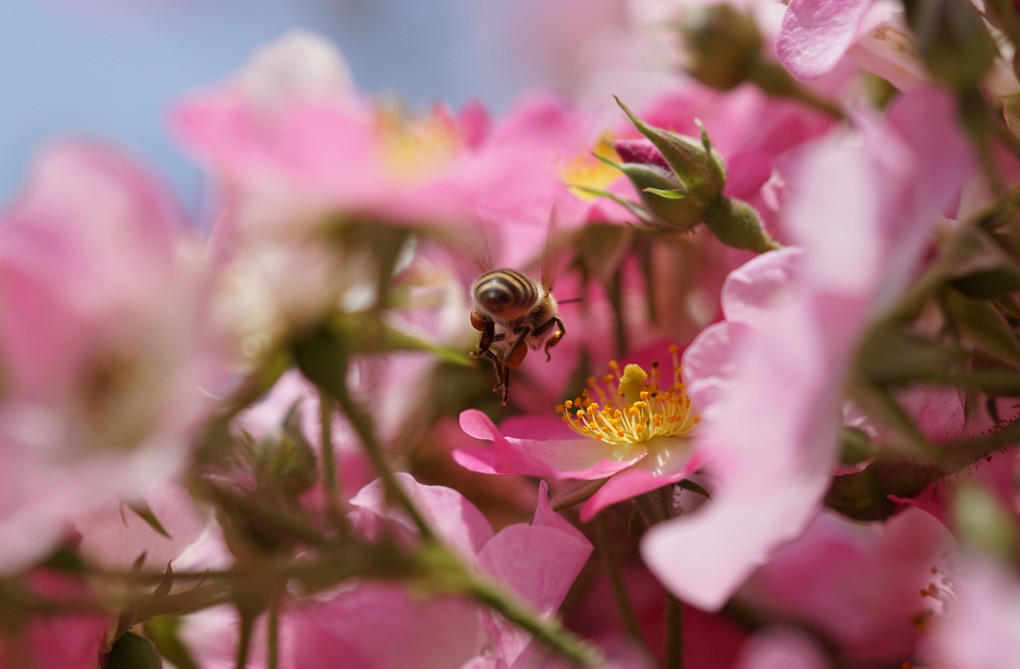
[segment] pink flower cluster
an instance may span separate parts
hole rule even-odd
[[[637,53],[585,78],[576,97],[531,90],[504,112],[439,104],[423,113],[376,99],[357,88],[340,50],[312,33],[293,32],[260,49],[232,79],[186,97],[169,112],[169,131],[217,192],[212,233],[185,216],[156,175],[118,149],[76,138],[42,148],[21,190],[0,213],[0,668],[134,666],[391,669],[644,668],[1009,667],[1020,649],[1020,417],[1020,273],[1015,48],[1016,7],[978,13],[973,5],[794,0],[785,8],[632,0],[613,32]],[[687,72],[643,79],[636,71],[666,49]],[[611,119],[587,100],[617,90],[635,96]]]

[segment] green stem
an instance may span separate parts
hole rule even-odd
[[[625,630],[639,645],[647,646],[647,642],[643,635],[635,613],[627,594],[620,567],[611,543],[603,514],[599,513],[593,519],[592,523],[596,548],[602,560],[603,566],[609,578],[613,593]]]
[[[249,657],[252,633],[254,625],[254,618],[250,615],[239,610],[240,626],[236,664],[236,669],[246,669]]]
[[[319,394],[320,406],[319,416],[320,422],[323,477],[326,493],[327,515],[334,526],[338,528],[344,528],[345,526],[339,504],[340,496],[340,490],[336,472],[334,446],[332,436],[332,418],[334,401],[331,395],[320,388]]]
[[[666,598],[666,654],[665,669],[683,669],[683,608],[681,602],[671,594],[667,593]]]
[[[282,592],[278,590],[271,595],[268,612],[267,637],[267,669],[278,669],[279,665],[279,634],[280,612]]]
[[[975,439],[946,443],[939,450],[943,454],[939,459],[938,463],[942,471],[947,474],[954,473],[1005,446],[1017,443],[1020,439],[1020,417],[987,435]]]
[[[387,496],[401,506],[418,529],[423,540],[434,539],[436,535],[397,481],[395,475],[386,458],[381,446],[376,439],[370,419],[355,402],[348,392],[345,384],[341,384],[336,390],[336,398],[342,410],[357,433],[370,460],[382,479]]]

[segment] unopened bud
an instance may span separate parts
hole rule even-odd
[[[665,225],[681,230],[688,230],[702,219],[708,209],[720,198],[726,179],[725,164],[712,146],[704,129],[699,140],[648,125],[627,108],[623,103],[618,101],[621,107],[635,127],[649,142],[621,141],[615,147],[624,163],[620,167],[640,192],[643,204]]]
[[[968,0],[905,0],[904,4],[909,25],[916,36],[922,59],[931,74],[939,81],[959,90],[976,87],[993,62],[997,54],[996,45],[972,3]]]
[[[691,19],[685,22],[681,28],[690,60],[685,68],[691,76],[706,86],[720,90],[730,90],[746,80],[760,57],[762,38],[757,26],[751,17],[729,5],[723,4],[709,7],[697,12],[691,12]]]
[[[687,199],[684,186],[652,144],[646,140],[621,140],[616,143],[615,147],[623,162],[617,165],[637,189],[641,202],[657,221],[679,231],[687,231],[700,222],[705,208],[697,206]]]

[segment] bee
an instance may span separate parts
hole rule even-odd
[[[474,358],[488,358],[494,365],[498,382],[493,391],[501,394],[501,403],[504,407],[509,401],[509,372],[523,362],[528,350],[543,349],[547,359],[551,360],[550,349],[558,344],[567,332],[564,323],[558,315],[558,303],[547,286],[513,269],[504,268],[485,272],[474,281],[471,287],[471,295],[475,305],[470,314],[471,325],[481,333],[477,349],[469,354]],[[492,345],[501,344],[502,351],[494,351]]]

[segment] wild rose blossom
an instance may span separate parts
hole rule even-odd
[[[654,527],[644,537],[643,554],[654,574],[686,601],[712,610],[720,607],[755,566],[766,560],[776,546],[798,535],[814,515],[833,468],[843,398],[841,390],[858,339],[869,318],[892,299],[910,277],[934,223],[969,173],[966,147],[956,138],[946,100],[928,91],[903,98],[885,126],[866,123],[859,148],[824,141],[803,154],[795,190],[783,207],[787,224],[802,246],[758,257],[730,276],[722,298],[727,321],[710,327],[686,350],[683,360],[688,390],[706,422],[696,446],[716,480],[710,488],[713,499],[697,512]],[[775,383],[782,383],[788,392],[776,392]]]
[[[178,213],[163,188],[133,162],[111,150],[82,142],[50,146],[39,158],[20,201],[0,215],[0,283],[5,316],[0,327],[0,351],[5,373],[5,392],[0,404],[0,490],[0,570],[18,569],[50,550],[65,530],[68,514],[106,499],[112,492],[138,500],[148,487],[178,476],[188,458],[191,430],[207,405],[199,384],[210,381],[216,360],[201,328],[200,268],[187,253],[189,241]]]
[[[422,117],[371,104],[353,88],[341,53],[311,33],[294,33],[265,48],[230,85],[186,100],[173,115],[173,128],[181,143],[221,178],[241,227],[272,230],[293,235],[295,220],[317,221],[329,213],[402,223],[472,222],[478,220],[543,226],[554,203],[564,210],[564,221],[578,218],[566,210],[583,210],[587,207],[569,193],[560,172],[574,158],[584,154],[596,129],[575,109],[554,96],[540,95],[527,98],[499,119],[491,119],[479,104],[470,104],[457,114],[440,105]]]
[[[946,553],[955,547],[951,535],[937,520],[917,509],[910,509],[881,524],[865,524],[849,521],[830,512],[819,513],[801,536],[776,550],[770,561],[755,572],[736,595],[738,601],[754,608],[763,607],[773,616],[791,622],[800,621],[815,628],[839,648],[839,655],[854,663],[871,666],[899,663],[914,656],[919,623],[932,614],[931,600],[925,595],[933,573],[946,569]]]
[[[344,657],[349,666],[377,669],[398,669],[413,655],[417,666],[441,669],[490,663],[497,667],[527,667],[543,656],[528,636],[468,600],[447,596],[422,599],[400,584],[360,581],[313,598],[288,604],[281,621],[281,667],[299,668],[318,666],[323,657]],[[549,617],[553,615],[593,549],[584,536],[550,509],[544,484],[541,488],[532,524],[512,524],[496,533],[475,506],[449,487],[421,485],[407,474],[397,474],[398,480],[444,542],[470,564]],[[221,609],[207,611],[185,620],[182,635],[206,667],[232,667],[236,643],[236,613]],[[368,539],[393,531],[406,542],[417,542],[417,531],[403,513],[386,507],[381,481],[375,480],[351,498],[351,518],[357,531]],[[396,635],[402,643],[392,643]]]
[[[576,400],[571,400],[558,407],[562,420],[553,417],[531,416],[509,419],[499,429],[479,410],[467,410],[461,414],[460,423],[466,433],[476,438],[491,440],[492,446],[456,450],[452,456],[460,465],[477,472],[496,474],[519,474],[591,481],[609,479],[581,508],[581,519],[587,520],[600,510],[612,504],[684,479],[699,467],[701,459],[691,447],[690,433],[698,422],[696,411],[685,394],[674,346],[668,352],[673,357],[672,382],[661,378],[655,354],[647,351],[643,357],[651,360],[647,372],[641,365],[630,363],[621,371],[618,364],[610,363],[611,372],[600,379],[590,378],[588,386]]]
[[[504,111],[440,103],[422,111],[382,102],[358,89],[340,50],[311,33],[293,33],[263,48],[231,79],[187,98],[170,112],[171,132],[216,188],[211,236],[189,229],[170,197],[145,170],[115,151],[81,141],[44,150],[22,192],[0,212],[0,667],[105,667],[109,650],[150,635],[168,663],[209,667],[558,669],[589,645],[616,669],[687,666],[703,669],[818,669],[841,666],[1009,667],[1017,647],[1016,391],[1019,386],[1016,118],[1013,7],[955,2],[892,4],[884,0],[737,1],[737,10],[655,0],[601,2],[627,34],[603,33],[584,44],[597,71],[577,74],[599,104],[578,104],[559,93],[529,91]],[[568,335],[549,361],[529,358],[497,420],[488,368],[457,366],[476,343],[466,286],[483,269],[505,266],[535,274],[548,246]],[[612,93],[656,127],[695,136],[703,124],[718,156],[702,191],[678,182],[612,104]],[[940,480],[910,500],[852,486],[884,477],[886,464]],[[754,258],[718,224],[752,222],[775,249]],[[645,216],[623,201],[657,204],[668,199],[682,233],[644,227]],[[876,372],[876,341],[887,334],[906,347],[903,366]],[[847,427],[865,431],[874,460],[836,457]],[[666,188],[648,190],[620,174],[618,163],[664,170]],[[494,612],[538,626],[560,657]],[[650,55],[672,69],[634,77],[635,62]],[[821,505],[864,517],[877,501],[884,523],[849,521]],[[901,447],[914,431],[931,448],[927,462]],[[900,428],[868,401],[869,388],[889,399]],[[592,10],[555,49],[607,17]],[[580,501],[579,529],[552,511]],[[643,532],[623,501],[632,499],[650,527]],[[728,197],[748,203],[744,218],[731,214]],[[810,88],[797,86],[773,61],[774,55]]]

